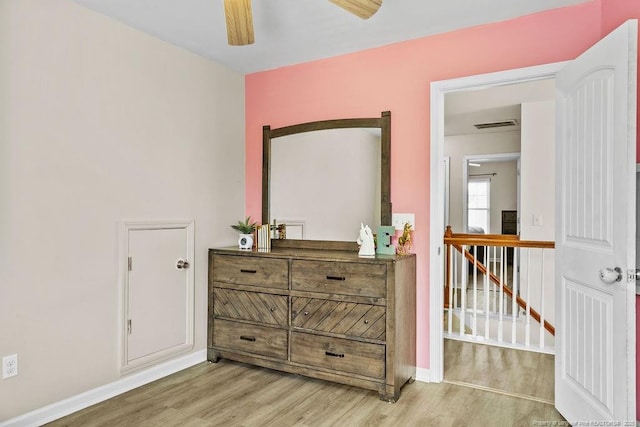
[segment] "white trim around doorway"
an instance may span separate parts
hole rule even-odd
[[[480,89],[523,82],[555,78],[556,74],[563,68],[566,62],[558,62],[549,64],[441,81],[432,82],[430,86],[430,211],[430,237],[429,264],[430,268],[429,279],[430,322],[429,333],[429,347],[430,357],[429,374],[431,382],[442,382],[444,370],[443,363],[443,318],[442,314],[443,300],[443,276],[444,272],[443,257],[444,212],[444,178],[444,163],[442,159],[444,155],[444,101],[446,93]]]

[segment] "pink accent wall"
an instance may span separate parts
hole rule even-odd
[[[350,54],[248,75],[246,79],[246,214],[256,218],[261,217],[261,165],[262,125],[277,127],[303,122],[334,118],[378,116],[382,110],[390,110],[392,115],[392,199],[394,212],[415,212],[414,250],[418,257],[417,286],[417,352],[418,368],[429,368],[429,206],[430,82],[573,59],[626,19],[640,17],[640,5],[630,0],[596,0],[578,5],[535,14],[494,24],[479,26]]]
[[[629,19],[640,19],[640,1],[618,0],[602,0],[602,34],[603,36],[607,34]],[[637,163],[640,163],[640,149],[636,152]],[[637,110],[638,117],[640,117],[640,107]],[[638,85],[638,93],[640,96],[640,85]],[[640,138],[638,138],[636,142],[640,142]],[[640,305],[640,297],[637,300]],[[638,80],[640,83],[640,78]]]

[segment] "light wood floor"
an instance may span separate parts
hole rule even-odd
[[[417,382],[405,386],[397,403],[393,404],[381,401],[374,392],[223,360],[216,364],[203,363],[106,401],[52,423],[51,426],[319,426],[520,426],[533,425],[537,421],[557,421],[563,419],[550,404],[447,383],[438,384]]]
[[[448,339],[444,339],[444,380],[456,384],[472,384],[482,388],[488,388],[519,396],[552,404],[554,400],[554,355],[498,347]]]

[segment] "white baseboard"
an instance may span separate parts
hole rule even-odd
[[[50,422],[141,386],[172,374],[207,360],[207,350],[201,350],[170,361],[165,362],[142,371],[125,377],[104,385],[49,405],[0,423],[0,427],[17,427],[38,426]]]
[[[430,374],[429,369],[423,368],[416,368],[416,381],[427,382],[431,382]]]

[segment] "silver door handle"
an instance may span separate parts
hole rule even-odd
[[[607,284],[611,284],[616,282],[620,282],[622,279],[622,270],[618,267],[612,268],[614,269],[608,268],[604,268],[600,270],[599,275],[601,281]]]
[[[185,269],[189,268],[189,262],[185,260],[179,259],[177,262],[176,267],[178,270]]]

